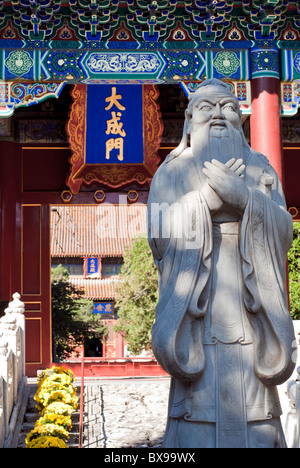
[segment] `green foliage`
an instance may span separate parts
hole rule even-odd
[[[106,326],[104,326],[99,316],[92,313],[93,309],[93,301],[89,300],[83,299],[83,291],[74,287],[69,281],[69,273],[61,264],[57,267],[51,269],[52,312],[52,325],[53,347],[55,351],[53,359],[63,360],[76,352],[77,347],[85,344],[89,340],[95,338],[102,340],[108,333]]]
[[[288,254],[288,261],[289,281],[290,303],[290,309],[291,315],[294,320],[300,320],[300,225],[299,221],[294,223],[293,237],[293,241],[292,246]]]
[[[158,301],[158,288],[157,271],[148,242],[146,237],[142,236],[141,237],[133,238],[130,244],[125,248],[124,257],[124,262],[120,276],[120,283],[117,295],[116,306],[118,311],[119,323],[115,326],[115,330],[122,333],[127,342],[129,351],[134,354],[138,354],[144,350],[151,350],[151,342],[152,328],[155,318],[155,307]]]

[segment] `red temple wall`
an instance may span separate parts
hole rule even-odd
[[[285,186],[285,193],[287,205],[292,215],[296,214],[295,219],[300,220],[300,192],[299,185],[300,163],[300,145],[299,145],[288,146],[290,147],[284,146],[283,151],[284,158]],[[293,209],[295,206],[296,210]]]

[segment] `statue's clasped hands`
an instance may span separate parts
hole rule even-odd
[[[215,159],[210,162],[207,161],[204,163],[205,167],[203,171],[207,178],[204,188],[203,194],[206,199],[209,206],[213,210],[221,208],[220,203],[221,201],[243,212],[247,203],[249,195],[249,192],[247,187],[243,180],[243,173],[245,169],[245,166],[242,159],[238,159],[232,158],[225,164]],[[216,196],[217,195],[219,199],[219,204]],[[211,188],[214,193],[210,190]]]

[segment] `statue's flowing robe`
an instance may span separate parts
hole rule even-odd
[[[290,377],[294,368],[294,331],[288,308],[285,279],[286,257],[292,241],[292,218],[286,210],[284,195],[278,176],[265,157],[250,149],[245,150],[245,165],[244,180],[249,190],[249,199],[243,214],[231,214],[214,220],[201,191],[205,181],[201,164],[196,162],[189,147],[182,155],[164,163],[158,170],[152,181],[148,205],[148,238],[159,272],[159,298],[152,338],[153,351],[160,364],[172,377],[169,401],[168,423],[165,439],[165,447],[192,447],[213,445],[218,447],[281,446],[285,446],[279,419],[281,408],[276,387]],[[269,430],[260,437],[261,428],[251,434],[251,423],[253,427],[269,424]],[[262,182],[266,176],[273,181],[271,188]]]

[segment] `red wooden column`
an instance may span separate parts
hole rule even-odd
[[[19,260],[16,254],[17,237],[16,232],[17,204],[17,184],[19,171],[17,162],[19,156],[17,151],[13,142],[1,140],[0,145],[0,303],[3,310],[12,299],[14,292],[20,292],[20,284],[15,282],[15,278],[18,274],[18,266]]]
[[[251,144],[252,148],[266,156],[277,173],[284,189],[284,167],[282,137],[281,116],[281,92],[280,79],[273,77],[260,77],[252,80],[251,84],[252,96],[252,109],[250,121],[250,126]],[[289,291],[288,268],[288,264],[286,264],[286,286],[288,301],[289,304]]]
[[[252,79],[251,83],[252,95],[252,109],[250,121],[251,147],[255,150],[263,154],[267,157],[277,173],[283,185],[284,183],[282,139],[281,118],[281,94],[280,79],[273,77],[261,77]]]

